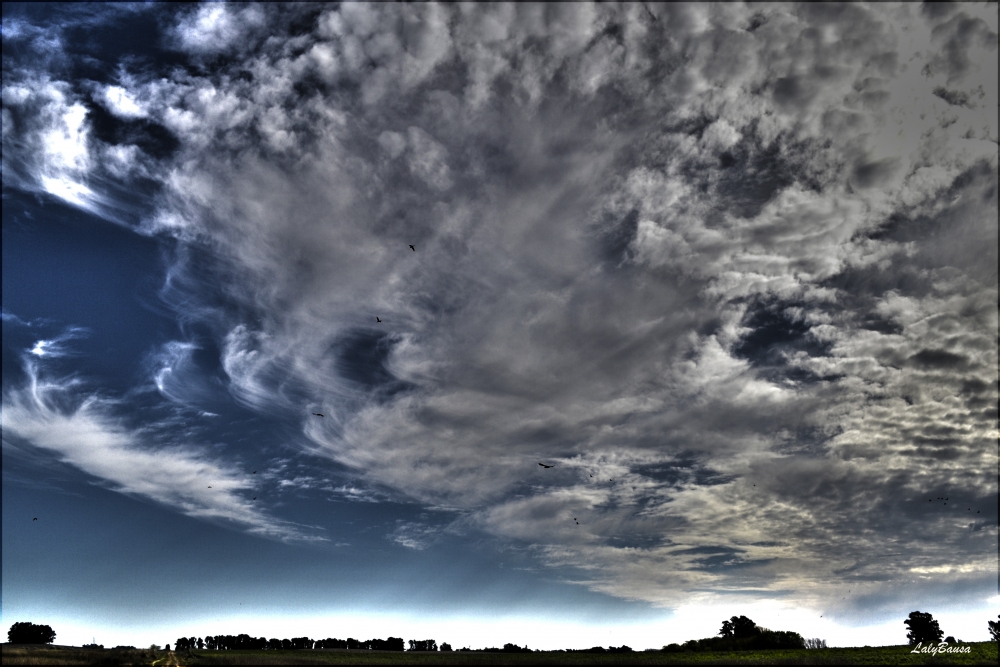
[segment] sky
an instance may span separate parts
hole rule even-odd
[[[745,4],[2,4],[2,86],[2,622],[49,623],[61,644],[150,645],[194,634],[425,639],[473,648],[511,643],[549,650],[626,644],[637,650],[714,635],[733,614],[840,646],[903,644],[910,611],[931,612],[948,636],[983,642],[998,611],[998,4]]]

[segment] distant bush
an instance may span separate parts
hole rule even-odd
[[[83,649],[98,650],[103,650],[105,646],[94,643],[90,644],[87,644],[82,646]]]
[[[450,644],[446,643],[442,643],[440,646],[440,651],[445,652],[452,652],[453,650]]]
[[[17,622],[12,625],[8,632],[8,642],[16,644],[48,644],[54,641],[56,634],[49,625],[38,625],[28,622]]]
[[[529,653],[534,652],[526,646],[522,648],[518,645],[511,643],[506,643],[503,648],[501,652],[510,653]]]

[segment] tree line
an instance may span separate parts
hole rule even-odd
[[[396,637],[360,641],[353,638],[341,639],[331,638],[316,640],[305,637],[286,639],[255,638],[246,634],[197,637],[180,637],[175,642],[176,650],[293,650],[338,649],[394,651],[452,651],[452,646],[445,642],[439,646],[434,639],[407,641]],[[804,639],[796,632],[774,631],[761,627],[745,616],[734,616],[722,623],[718,636],[667,645],[661,649],[665,652],[756,650],[767,649],[806,648],[811,649],[826,648],[825,639]],[[939,625],[930,613],[914,611],[903,622],[907,629],[907,638],[909,645],[940,643],[944,634]],[[15,622],[8,631],[8,642],[14,644],[52,644],[57,634],[50,626],[24,622]],[[568,650],[563,652],[608,653],[631,653],[632,649],[624,645],[620,647],[595,647],[579,650]],[[475,648],[475,652],[533,652],[530,648],[508,643],[502,648]],[[1000,620],[987,622],[992,641],[1000,641]],[[943,640],[951,645],[962,642],[949,635]],[[104,648],[93,643],[84,648]],[[464,647],[458,651],[474,651]],[[163,650],[171,650],[168,643]]]
[[[260,637],[256,638],[243,633],[238,635],[224,635],[200,637],[183,637],[176,639],[175,650],[190,650],[194,649],[213,650],[299,650],[332,649],[404,651],[404,642],[402,638],[390,637],[386,639],[372,639],[361,641],[353,638],[341,639],[331,638],[316,640],[306,637],[282,639]],[[410,640],[411,650],[438,650],[434,639],[422,642]],[[435,648],[413,648],[415,643],[424,646],[428,641]]]

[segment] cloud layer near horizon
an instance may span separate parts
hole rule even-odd
[[[186,65],[156,72],[123,61],[110,81],[72,80],[57,52],[60,32],[4,22],[4,40],[39,58],[4,66],[4,186],[49,193],[143,233],[180,240],[163,294],[182,320],[203,323],[214,331],[231,394],[264,415],[300,415],[309,449],[351,468],[372,486],[457,514],[451,531],[481,530],[526,546],[595,590],[663,605],[740,590],[818,604],[847,582],[875,600],[930,577],[969,588],[993,581],[996,563],[997,313],[997,12],[977,5],[926,9],[916,5],[350,5],[333,8],[210,4],[163,16],[165,40]],[[391,539],[421,549],[429,533],[417,524],[402,526]],[[962,515],[927,500],[940,494],[962,500]],[[170,401],[188,394],[176,373],[162,395]],[[187,340],[170,347],[181,364]]]

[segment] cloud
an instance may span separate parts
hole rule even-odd
[[[184,321],[204,323],[215,334],[226,385],[235,398],[261,413],[301,418],[310,449],[354,470],[363,483],[462,514],[472,526],[512,542],[530,544],[541,559],[597,591],[668,606],[693,593],[717,600],[741,590],[821,605],[844,581],[864,587],[871,599],[888,599],[927,567],[974,585],[997,536],[923,504],[940,489],[993,512],[997,385],[996,84],[989,12],[970,5],[939,16],[915,6],[801,5],[527,6],[351,5],[313,12],[268,8],[269,39],[259,34],[258,7],[205,6],[176,16],[173,35],[200,66],[121,81],[121,90],[177,141],[145,171],[161,187],[143,229],[182,242],[164,294]],[[72,90],[53,82],[44,122],[3,143],[6,174],[9,146],[44,146],[49,132],[68,138],[57,153],[16,154],[24,188],[51,174],[82,179],[94,162]],[[189,343],[171,343],[157,355],[161,392],[176,399],[198,376]],[[389,537],[413,549],[428,544],[424,529],[406,523]],[[12,108],[41,95],[10,83]]]
[[[400,521],[398,526],[387,536],[390,540],[406,548],[421,551],[432,545],[439,537],[439,529],[415,522],[408,522]]]
[[[65,462],[96,478],[116,491],[146,499],[168,506],[188,516],[237,526],[251,533],[273,538],[295,540],[317,540],[293,525],[270,517],[255,508],[246,497],[252,489],[252,482],[244,473],[208,458],[193,446],[153,446],[147,430],[127,428],[116,415],[114,402],[94,395],[81,395],[79,381],[44,379],[34,365],[28,364],[29,384],[24,387],[5,390],[2,416],[5,442],[12,437],[24,440],[36,447],[55,452]]]
[[[208,405],[219,400],[225,393],[220,381],[211,375],[198,362],[195,356],[202,352],[196,343],[181,341],[169,341],[151,354],[146,361],[147,369],[158,392],[164,397],[177,404],[191,407]],[[202,410],[202,415],[218,416],[214,413]]]
[[[89,334],[89,330],[84,327],[69,327],[61,335],[49,340],[41,339],[37,340],[29,351],[27,352],[41,358],[55,358],[67,356],[71,354],[66,345],[68,341],[84,337]]]
[[[132,96],[129,92],[120,86],[108,86],[102,90],[102,97],[107,107],[113,114],[126,119],[146,117],[148,114]]]
[[[87,112],[85,107],[72,99],[68,85],[62,82],[43,79],[4,85],[3,93],[5,112],[4,164],[6,173],[10,162],[10,178],[15,183],[41,190],[82,208],[91,209],[95,207],[97,196],[86,183],[92,159],[87,146],[89,129],[85,122]],[[17,159],[11,160],[12,152],[24,162]]]
[[[266,20],[265,14],[259,6],[249,5],[244,7],[214,4],[202,6],[184,16],[177,22],[173,32],[179,47],[188,52],[199,55],[211,55],[225,53],[233,49],[245,48],[249,38],[264,27]]]

